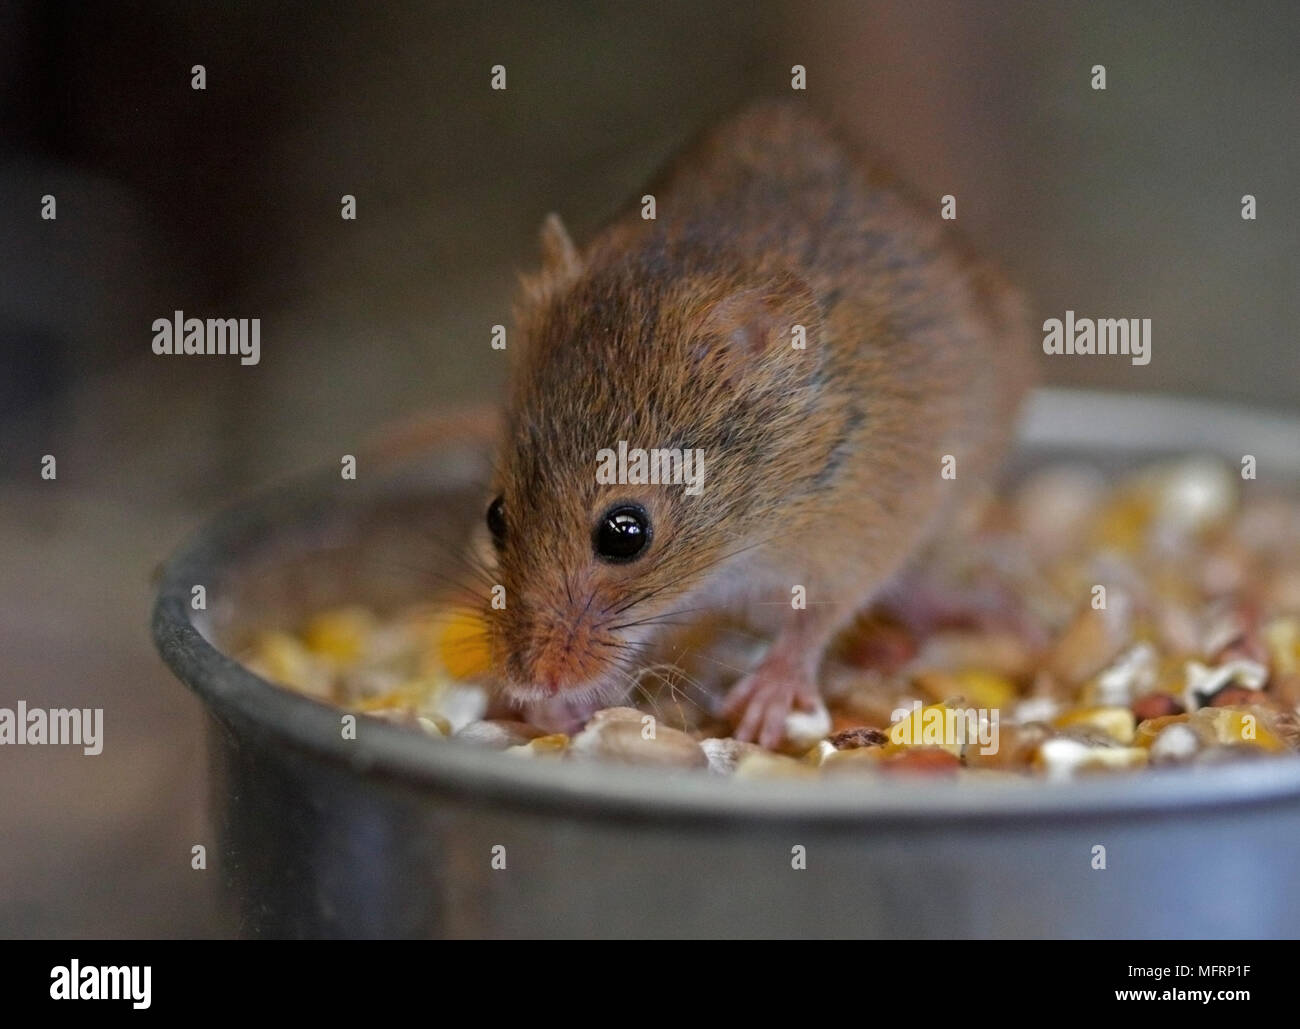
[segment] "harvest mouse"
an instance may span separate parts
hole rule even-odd
[[[921,208],[797,102],[755,104],[696,140],[643,192],[656,200],[652,219],[641,201],[579,249],[554,214],[542,226],[542,269],[524,281],[503,437],[487,519],[506,607],[488,611],[489,638],[505,697],[518,705],[557,697],[574,703],[615,701],[662,627],[705,609],[737,609],[775,634],[766,655],[733,686],[723,706],[739,737],[774,747],[792,710],[816,704],[818,665],[830,640],[944,524],[959,496],[994,473],[1034,363],[1027,322],[1019,297],[945,230],[937,205]],[[681,452],[698,456],[696,491],[684,481],[650,483],[620,462],[624,481],[609,481],[609,453]],[[801,586],[807,604],[791,603]]]

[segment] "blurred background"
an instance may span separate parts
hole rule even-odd
[[[924,200],[956,195],[959,227],[1027,288],[1037,319],[1079,315],[1152,318],[1152,363],[1072,356],[1041,361],[1050,383],[1196,395],[1286,410],[1300,403],[1300,102],[1300,4],[837,2],[440,3],[359,5],[16,2],[0,5],[0,702],[104,707],[106,747],[98,758],[67,747],[0,749],[0,934],[7,936],[226,935],[232,927],[189,857],[194,843],[207,843],[200,707],[155,658],[146,631],[153,568],[210,512],[261,485],[339,458],[395,419],[496,397],[505,365],[488,344],[490,325],[508,320],[516,273],[535,262],[535,230],[546,211],[559,210],[579,242],[620,206],[687,136],[748,97],[789,93],[791,65],[807,67],[807,99],[891,161]],[[193,316],[261,318],[261,362],[153,356],[151,321],[180,309]],[[507,91],[488,88],[494,64],[507,67]],[[57,456],[57,480],[40,479],[43,454]],[[357,220],[340,218],[341,195],[356,196]],[[1240,217],[1245,193],[1257,197],[1257,221]],[[56,197],[57,220],[40,218],[43,195]],[[1095,64],[1106,66],[1106,91],[1090,88]],[[193,65],[205,66],[206,89],[191,88]]]

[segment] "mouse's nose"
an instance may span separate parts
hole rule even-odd
[[[544,691],[549,696],[555,696],[586,685],[603,671],[598,659],[599,655],[581,625],[570,629],[553,630],[534,644],[526,666],[527,677],[534,687]]]
[[[555,695],[559,693],[564,683],[572,679],[573,671],[567,649],[560,651],[553,647],[548,647],[536,656],[533,662],[531,679],[534,684],[545,689],[548,694]]]
[[[553,697],[584,690],[608,675],[616,641],[606,633],[602,635],[589,613],[589,609],[601,610],[590,584],[577,582],[548,589],[546,596],[526,596],[512,608],[518,620],[509,662],[512,679],[534,694]],[[571,606],[557,605],[552,599],[557,595],[574,597]]]

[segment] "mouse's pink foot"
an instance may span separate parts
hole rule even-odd
[[[722,713],[736,725],[733,735],[740,740],[756,742],[767,748],[776,748],[784,738],[786,718],[795,709],[809,710],[815,707],[818,697],[817,687],[806,679],[802,672],[783,662],[764,661],[759,667],[736,683],[729,692],[722,706]]]

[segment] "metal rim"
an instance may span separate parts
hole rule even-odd
[[[398,781],[445,796],[462,796],[496,804],[611,818],[723,821],[934,825],[973,821],[1045,822],[1088,816],[1125,816],[1193,808],[1267,804],[1300,799],[1300,759],[1275,758],[1229,765],[1157,770],[1069,782],[878,781],[849,778],[811,781],[733,780],[701,773],[672,774],[608,764],[520,760],[464,742],[435,740],[376,719],[358,719],[358,739],[344,741],[338,728],[341,710],[270,683],[219,651],[195,625],[188,602],[192,583],[210,580],[213,568],[265,541],[266,533],[294,529],[292,518],[268,524],[267,501],[288,494],[285,488],[233,508],[198,531],[166,564],[152,618],[153,640],[169,668],[234,732],[310,753],[362,775]],[[1092,451],[1114,443],[1117,425],[1144,449],[1185,449],[1200,440],[1228,454],[1239,440],[1298,477],[1300,458],[1288,445],[1300,436],[1300,421],[1187,401],[1044,389],[1036,396],[1023,425],[1023,445]]]

